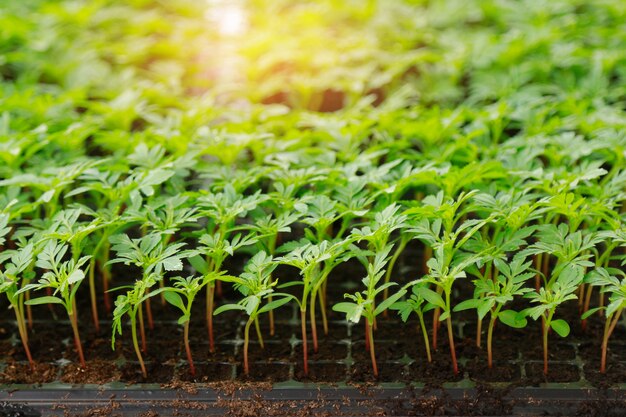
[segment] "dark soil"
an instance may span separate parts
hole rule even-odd
[[[525,366],[526,375],[529,383],[534,385],[546,382],[558,382],[562,383],[569,382],[576,382],[580,381],[581,377],[578,367],[572,364],[554,363],[549,363],[548,368],[548,375],[544,375],[543,370],[543,363],[537,362],[527,363]]]
[[[58,379],[59,367],[52,364],[46,363],[35,363],[35,368],[33,371],[27,363],[9,363],[0,375],[0,383],[7,384],[35,384],[52,382]]]

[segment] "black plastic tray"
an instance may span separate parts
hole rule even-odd
[[[626,390],[571,389],[553,388],[517,388],[507,392],[490,390],[452,388],[447,389],[407,388],[277,388],[269,390],[243,388],[228,392],[211,388],[201,388],[192,392],[172,389],[25,389],[0,391],[0,417],[76,416],[219,416],[298,416],[302,415],[347,416],[357,416],[476,415],[516,415],[525,416],[548,415],[586,415],[621,416],[626,415]]]

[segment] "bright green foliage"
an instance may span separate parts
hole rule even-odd
[[[437,349],[439,325],[446,320],[454,370],[456,366],[452,321],[466,317],[454,311],[476,310],[476,344],[481,347],[483,319],[488,320],[488,351],[495,322],[532,331],[527,317],[542,321],[546,352],[548,329],[565,336],[576,323],[559,319],[566,309],[579,309],[583,332],[597,322],[588,319],[595,311],[606,315],[603,352],[621,316],[622,275],[617,269],[626,245],[626,120],[623,113],[626,94],[626,9],[621,0],[479,1],[350,0],[146,1],[23,0],[1,2],[0,23],[0,286],[14,312],[25,350],[30,329],[36,330],[45,303],[55,312],[63,305],[77,328],[76,301],[90,296],[94,329],[112,317],[114,338],[130,318],[134,346],[145,375],[137,331],[146,350],[143,315],[153,327],[151,298],[159,294],[163,308],[179,309],[183,329],[190,326],[192,307],[200,291],[205,290],[209,351],[215,351],[213,317],[216,302],[249,318],[267,312],[272,334],[277,304],[289,300],[273,291],[285,287],[299,308],[306,365],[308,311],[314,350],[318,350],[316,313],[321,315],[325,334],[333,323],[327,316],[338,290],[354,297],[337,305],[351,321],[365,316],[371,328],[390,307],[405,320],[417,315],[426,343]],[[242,23],[231,27],[222,7],[232,7]],[[424,328],[432,324],[430,342]],[[0,319],[15,320],[8,311]]]

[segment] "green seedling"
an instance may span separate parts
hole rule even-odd
[[[566,337],[570,332],[570,326],[564,319],[553,319],[558,307],[567,301],[577,299],[576,292],[583,279],[584,274],[583,268],[575,263],[565,265],[559,269],[559,275],[551,277],[539,291],[534,291],[526,293],[524,297],[530,299],[531,303],[537,304],[536,306],[525,309],[521,315],[529,316],[535,320],[542,318],[542,337],[544,366],[543,371],[546,376],[548,373],[548,340],[549,330],[552,329],[561,337]]]
[[[425,325],[424,316],[425,313],[432,310],[436,307],[434,304],[428,302],[426,297],[429,297],[428,291],[430,291],[426,282],[418,281],[409,285],[412,288],[410,297],[405,300],[396,302],[389,307],[390,310],[397,310],[403,322],[406,322],[411,314],[414,313],[418,316],[419,323],[425,347],[428,362],[432,362],[432,358],[428,333]]]
[[[51,239],[37,256],[36,267],[46,270],[37,283],[27,284],[18,291],[18,295],[26,291],[44,289],[49,288],[53,290],[52,295],[31,299],[25,302],[29,305],[52,304],[59,304],[63,306],[69,318],[73,332],[75,345],[79,356],[80,364],[84,369],[86,365],[78,328],[78,317],[76,309],[76,293],[85,277],[85,271],[83,267],[91,257],[85,256],[76,260],[62,261],[69,247]]]
[[[195,377],[196,373],[189,342],[189,328],[191,317],[192,306],[195,298],[198,293],[207,282],[203,277],[174,277],[172,279],[173,283],[173,287],[164,288],[162,293],[168,303],[178,308],[182,314],[178,320],[178,324],[183,325],[183,332],[184,344],[191,375]]]
[[[279,265],[273,261],[271,256],[262,251],[256,254],[247,264],[243,273],[238,277],[232,277],[228,280],[234,283],[235,288],[245,297],[237,303],[222,305],[214,311],[216,315],[226,311],[237,310],[244,311],[248,317],[244,330],[244,342],[243,351],[245,376],[249,375],[249,365],[248,356],[250,327],[254,323],[261,348],[264,347],[263,339],[258,320],[259,315],[276,309],[288,303],[294,299],[292,295],[273,292],[278,281],[272,281],[272,271]],[[271,295],[272,300],[263,305],[263,301],[268,300]]]
[[[353,294],[345,294],[344,297],[351,300],[350,302],[341,302],[334,305],[333,310],[340,312],[345,313],[348,321],[359,324],[361,317],[365,317],[366,323],[366,343],[369,347],[370,357],[374,376],[377,378],[379,374],[376,359],[373,332],[373,327],[376,317],[391,306],[406,293],[406,290],[402,289],[376,305],[376,297],[386,289],[397,284],[393,282],[385,283],[378,285],[384,277],[385,271],[385,267],[389,260],[388,255],[392,248],[391,244],[376,254],[372,262],[367,265],[367,276],[363,278],[362,282],[366,289],[361,292]]]
[[[33,244],[29,243],[25,247],[12,251],[4,251],[0,256],[0,258],[8,259],[11,262],[5,262],[2,266],[4,271],[0,270],[0,292],[6,296],[9,303],[14,312],[16,318],[19,335],[28,361],[32,370],[34,370],[34,362],[28,344],[28,332],[25,318],[24,305],[24,294],[19,292],[23,285],[29,281],[34,277],[34,273],[31,268],[35,258]],[[4,243],[3,235],[9,232],[10,228],[6,227],[8,216],[4,216],[0,215],[0,244]]]
[[[589,310],[582,315],[583,320],[598,311],[603,310],[606,316],[601,347],[601,357],[600,372],[605,374],[607,357],[608,341],[613,332],[618,324],[623,311],[626,306],[626,275],[623,271],[615,269],[596,268],[585,277],[584,281],[591,286],[600,286],[602,294],[608,294],[608,305],[595,308]],[[615,275],[609,275],[614,272]]]
[[[490,317],[487,333],[488,368],[493,368],[492,339],[493,331],[497,320],[508,326],[516,328],[524,328],[528,322],[519,312],[509,309],[504,309],[505,305],[513,301],[516,296],[521,296],[533,290],[524,287],[525,283],[536,274],[530,270],[532,260],[525,263],[525,258],[516,257],[508,264],[500,258],[494,259],[495,273],[493,277],[485,275],[474,281],[475,287],[474,298],[460,302],[454,307],[454,311],[459,311],[476,308],[479,320],[483,320],[488,313]]]
[[[183,269],[182,259],[189,257],[192,253],[179,250],[186,244],[178,243],[167,245],[163,244],[162,236],[158,234],[150,234],[138,239],[132,239],[125,234],[110,236],[111,247],[116,253],[116,258],[110,261],[109,264],[122,263],[129,265],[134,265],[142,269],[142,275],[137,281],[146,281],[143,285],[135,286],[134,291],[142,288],[147,291],[152,287],[147,283],[157,283],[161,281],[166,271],[179,271]],[[145,297],[147,294],[130,294],[126,296],[133,301],[133,311],[138,312],[139,324],[143,351],[147,352],[147,346],[142,309],[136,309],[146,300],[146,309],[148,316],[148,320],[152,320],[150,305],[148,304],[150,297]]]

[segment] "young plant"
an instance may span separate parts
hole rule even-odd
[[[6,251],[0,255],[4,258],[8,258],[11,262],[4,264],[4,271],[0,270],[0,293],[5,294],[15,314],[18,330],[23,347],[30,366],[33,371],[35,365],[28,344],[28,334],[24,311],[24,294],[19,292],[20,288],[27,282],[35,276],[31,269],[34,259],[34,248],[32,242],[23,247],[13,251]],[[0,216],[0,244],[3,243],[3,231],[6,232],[11,229],[4,227],[8,224],[2,221],[2,216]]]
[[[52,295],[31,299],[25,302],[29,305],[52,304],[61,304],[67,312],[74,335],[74,339],[81,366],[86,366],[78,328],[78,320],[75,297],[77,291],[85,277],[85,270],[81,269],[89,259],[87,255],[76,260],[62,261],[68,250],[68,245],[61,244],[55,240],[50,240],[37,257],[36,266],[46,271],[37,283],[28,284],[18,291],[18,294],[31,290],[39,290],[49,288],[53,290]]]
[[[300,314],[302,341],[304,374],[308,376],[308,347],[306,327],[306,322],[307,302],[315,283],[319,276],[322,263],[333,255],[329,250],[330,242],[324,241],[318,244],[313,244],[305,239],[299,243],[295,243],[297,246],[290,252],[284,256],[276,259],[277,263],[293,266],[300,270],[301,280],[286,284],[287,285],[302,285],[302,292],[300,297],[295,299],[299,306]]]
[[[333,310],[340,312],[345,313],[347,320],[358,324],[362,316],[366,319],[366,344],[369,348],[370,356],[372,364],[374,376],[377,378],[379,374],[376,360],[373,333],[373,327],[376,317],[388,308],[406,293],[405,288],[391,295],[376,306],[376,296],[386,289],[397,284],[393,282],[384,283],[378,286],[385,273],[385,267],[389,260],[388,255],[394,245],[388,245],[375,255],[374,259],[367,265],[367,274],[362,281],[366,288],[363,292],[358,292],[354,294],[345,294],[344,297],[351,300],[350,302],[341,302],[334,305]]]
[[[206,232],[202,233],[199,239],[201,246],[200,251],[205,257],[207,274],[213,274],[221,272],[222,264],[227,257],[233,255],[237,248],[254,243],[252,236],[242,237],[238,235],[231,236],[236,229],[235,220],[243,217],[267,199],[267,196],[262,195],[260,190],[249,196],[245,196],[237,192],[232,185],[227,184],[221,192],[200,192],[195,205],[199,207],[198,213],[207,219]],[[215,292],[220,292],[220,281],[212,281],[207,284],[206,299],[206,314],[210,352],[214,352],[213,316]]]
[[[81,207],[76,209],[68,209],[58,212],[49,228],[44,235],[47,238],[53,238],[70,245],[71,251],[71,257],[75,262],[79,259],[81,255],[88,250],[87,244],[89,243],[87,238],[100,229],[108,225],[96,216],[89,222],[81,222],[79,219],[82,215],[87,213],[96,215],[94,213],[84,212]],[[99,325],[94,277],[90,263],[89,279],[88,279],[91,302],[91,306],[93,322],[96,332],[99,332]]]
[[[156,273],[149,273],[140,280],[136,281],[124,295],[120,295],[116,298],[112,322],[112,349],[115,350],[115,339],[116,333],[122,336],[122,321],[125,315],[129,316],[130,320],[132,341],[135,352],[138,359],[143,377],[147,379],[147,371],[141,353],[137,336],[137,316],[141,317],[141,308],[143,302],[165,290],[165,287],[154,291],[149,291],[157,282],[161,277]],[[142,328],[142,337],[145,352],[145,336]]]
[[[206,285],[207,281],[201,277],[190,277],[185,278],[179,277],[172,278],[173,286],[165,288],[162,293],[166,301],[180,310],[182,314],[178,321],[179,324],[184,326],[183,335],[186,353],[191,375],[195,377],[196,373],[189,342],[189,327],[193,302],[199,291]]]
[[[132,264],[142,269],[142,275],[138,281],[145,281],[144,285],[138,286],[147,292],[152,286],[146,284],[160,282],[163,278],[165,271],[179,271],[183,269],[182,259],[191,256],[191,252],[179,251],[186,244],[180,243],[165,245],[162,238],[159,234],[150,234],[138,239],[131,239],[125,234],[110,236],[112,247],[118,257],[108,262],[112,264],[117,263]],[[145,353],[147,348],[142,310],[138,309],[138,314],[142,344],[142,349]],[[132,294],[133,307],[138,306],[144,301],[148,301],[150,297],[144,297],[145,294]],[[148,303],[146,307],[149,322],[151,319],[151,310]],[[134,289],[137,290],[137,284]]]
[[[291,213],[287,211],[283,211],[275,217],[271,214],[255,219],[254,222],[246,227],[257,235],[257,247],[261,250],[265,251],[270,257],[275,257],[277,244],[282,233],[286,233],[291,232],[291,225],[298,220],[299,215],[295,213]],[[268,312],[270,331],[270,336],[274,336],[275,332],[274,319],[274,310]],[[268,298],[268,302],[272,301],[271,294]]]
[[[221,283],[220,277],[227,272],[222,269],[223,263],[227,257],[231,256],[240,248],[254,244],[256,240],[256,236],[249,234],[244,236],[240,234],[236,234],[231,239],[226,239],[220,232],[213,234],[204,234],[200,236],[198,248],[195,252],[197,255],[190,258],[191,265],[203,276],[203,284],[207,286],[206,300],[207,304],[206,309],[206,317],[208,332],[209,350],[212,354],[215,350],[213,322],[214,308],[214,300],[216,283]]]
[[[274,310],[286,304],[295,298],[291,295],[282,293],[275,293],[273,288],[278,282],[272,280],[272,272],[279,265],[272,260],[272,256],[262,251],[256,254],[247,264],[243,273],[238,277],[230,277],[228,281],[233,282],[235,288],[245,297],[236,304],[226,304],[215,310],[215,315],[231,310],[243,310],[248,316],[244,330],[244,344],[243,348],[245,376],[249,375],[249,365],[248,358],[249,336],[250,327],[254,323],[261,348],[264,347],[263,339],[258,320],[260,314]],[[272,300],[263,305],[263,301],[270,298],[268,297],[273,296]]]
[[[601,348],[601,357],[600,372],[605,374],[608,344],[608,340],[618,324],[623,311],[626,306],[626,273],[617,269],[597,268],[585,277],[584,281],[591,286],[600,286],[601,293],[609,295],[609,304],[606,306],[601,306],[587,311],[581,318],[585,319],[597,311],[603,310],[606,316]],[[621,276],[621,279],[614,275],[610,275],[609,271],[617,275]]]
[[[489,313],[490,317],[487,335],[488,368],[492,368],[493,364],[492,356],[492,334],[497,320],[508,326],[516,328],[524,328],[527,323],[526,319],[516,311],[509,309],[503,309],[506,304],[511,302],[517,296],[521,296],[533,290],[523,287],[528,280],[536,275],[530,268],[532,261],[525,262],[525,258],[517,256],[508,264],[499,257],[493,260],[496,271],[493,277],[485,275],[474,281],[475,287],[474,298],[461,302],[455,306],[454,312],[470,309],[476,309],[480,321]]]
[[[582,267],[574,263],[566,265],[559,269],[559,275],[546,281],[544,286],[537,291],[528,292],[524,297],[530,299],[530,302],[538,305],[526,309],[519,314],[529,316],[535,320],[542,318],[542,338],[544,367],[543,371],[546,376],[548,373],[548,338],[549,330],[552,329],[561,337],[566,337],[570,331],[570,326],[564,319],[553,319],[558,307],[567,301],[577,299],[576,292],[583,279],[584,271]]]
[[[411,314],[414,313],[418,316],[420,327],[426,351],[428,363],[432,361],[429,338],[424,319],[424,313],[433,310],[436,306],[426,300],[432,297],[432,293],[437,294],[428,288],[428,283],[419,280],[407,285],[412,288],[410,297],[402,301],[398,301],[390,306],[389,309],[393,310],[397,310],[403,322],[406,322]]]

